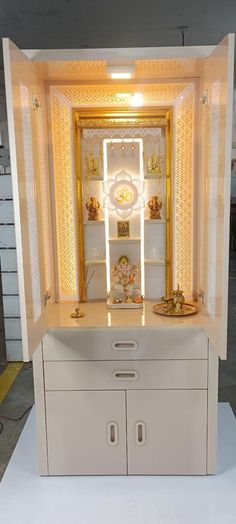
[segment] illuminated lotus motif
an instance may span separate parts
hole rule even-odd
[[[122,169],[114,178],[104,182],[103,186],[105,195],[103,202],[104,207],[116,212],[119,217],[126,218],[131,215],[133,211],[136,211],[144,207],[145,203],[142,194],[144,190],[144,183],[138,179],[133,178],[129,173]]]

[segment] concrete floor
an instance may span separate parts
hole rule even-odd
[[[0,422],[1,420],[1,415],[10,417],[17,418],[29,407],[34,403],[32,368],[32,364],[28,363],[23,366],[9,392],[0,405]],[[2,432],[0,435],[0,481],[2,477],[13,452],[21,433],[27,419],[28,414],[20,421],[14,422],[12,421],[2,420],[4,427]],[[1,365],[0,374],[3,367]]]
[[[1,523],[6,524],[134,524],[236,524],[236,499],[235,495],[236,479],[236,420],[228,403],[219,403],[218,466],[217,475],[199,476],[79,476],[38,477],[35,443],[35,415],[33,407],[0,486],[0,509]]]
[[[236,338],[236,252],[231,254],[230,263],[229,296],[229,318],[228,341],[228,360],[220,363],[219,388],[219,400],[222,402],[229,402],[236,417],[236,346],[235,342]],[[19,417],[34,401],[32,370],[32,364],[25,364],[19,373],[12,387],[0,406],[0,421],[1,419],[1,414],[15,418]],[[27,414],[23,420],[16,422],[8,421],[4,421],[4,427],[3,431],[0,435],[0,481],[2,477],[27,419]],[[4,370],[6,363],[0,359],[0,374]]]

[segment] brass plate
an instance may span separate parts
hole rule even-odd
[[[167,309],[165,304],[161,303],[157,304],[155,304],[153,308],[154,313],[165,316],[173,317],[187,316],[195,314],[199,311],[198,310],[197,306],[187,303],[184,304],[182,309],[178,311],[170,310]]]

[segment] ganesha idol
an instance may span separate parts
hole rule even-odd
[[[112,281],[110,295],[110,302],[113,304],[142,304],[142,300],[141,293],[137,279],[139,272],[139,270],[136,265],[130,264],[128,257],[123,255],[121,256],[117,265],[113,266],[111,273]]]

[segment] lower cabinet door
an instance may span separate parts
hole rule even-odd
[[[55,391],[46,393],[46,404],[49,474],[54,475],[127,474],[126,455],[126,414],[125,391]]]
[[[154,390],[142,391],[127,391],[127,429],[128,451],[128,474],[153,474],[202,475],[206,474],[207,417],[207,390]]]

